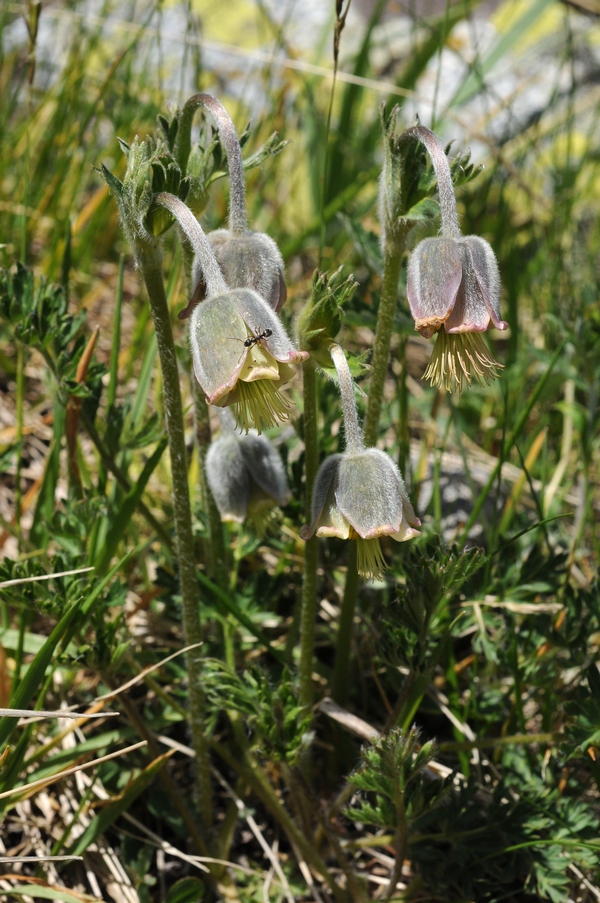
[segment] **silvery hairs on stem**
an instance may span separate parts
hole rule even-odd
[[[222,104],[209,94],[197,94],[188,101],[186,106],[195,105],[208,111],[215,121],[221,142],[225,149],[228,163],[230,187],[228,228],[216,230],[207,236],[229,288],[249,288],[258,292],[275,312],[279,312],[287,297],[283,261],[276,243],[268,235],[250,230],[247,224],[245,197],[245,181],[240,143],[233,122]],[[206,288],[204,283],[202,261],[195,257],[192,272],[193,295],[188,307],[178,315],[183,319],[190,315],[196,303],[205,296]]]

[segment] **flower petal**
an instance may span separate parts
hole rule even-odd
[[[239,373],[239,379],[248,382],[264,379],[275,380],[280,380],[280,364],[270,353],[266,348],[262,347],[263,340],[261,339],[252,344],[245,359],[244,364]]]
[[[495,327],[502,330],[507,328],[508,324],[500,318],[500,275],[495,255],[489,243],[478,236],[468,236],[461,240],[471,252],[474,273],[487,306],[493,323]]]
[[[288,363],[299,363],[308,358],[308,353],[296,350],[293,346],[279,319],[267,303],[257,292],[247,289],[236,289],[230,293],[231,297],[243,319],[252,333],[257,336],[269,331],[269,335],[259,341],[265,346],[277,361]]]
[[[336,498],[339,509],[357,533],[364,539],[401,533],[405,514],[417,526],[418,522],[406,494],[399,470],[388,455],[376,448],[369,448],[355,454],[346,452],[340,465]]]
[[[344,539],[348,539],[350,535],[350,526],[340,513],[336,504],[335,491],[337,485],[339,468],[343,455],[339,454],[334,454],[325,459],[321,465],[317,474],[313,493],[312,510],[313,519],[310,527],[304,526],[300,532],[301,537],[306,540],[311,538],[316,532],[318,536],[334,536]]]
[[[190,320],[190,341],[195,375],[206,395],[209,403],[214,404],[223,399],[235,386],[249,350],[244,344],[248,336],[248,332],[245,322],[232,298],[232,293],[215,296],[197,305]]]
[[[228,230],[221,229],[211,233],[208,238],[228,286],[232,288],[248,288],[257,292],[267,303],[273,311],[279,312],[287,297],[282,257],[276,244],[268,235],[248,230],[239,236]]]
[[[415,328],[424,336],[428,338],[436,332],[449,317],[454,307],[462,276],[462,267],[459,246],[455,240],[442,238],[429,238],[420,242],[414,250],[409,262],[407,277],[407,297],[411,313],[415,321]]]
[[[206,458],[206,474],[208,483],[222,520],[241,523],[246,519],[250,490],[250,476],[243,456],[241,439],[232,433],[226,433],[211,443]]]
[[[486,241],[476,236],[458,240],[463,272],[463,277],[452,314],[444,324],[444,329],[448,333],[486,332],[493,317],[495,324],[504,322],[499,319],[499,303],[500,279],[497,265],[493,251]]]
[[[279,454],[268,439],[251,433],[243,438],[240,443],[241,451],[247,468],[253,481],[272,499],[280,505],[287,505],[291,496],[284,466]]]

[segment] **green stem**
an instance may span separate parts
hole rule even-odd
[[[199,456],[199,478],[201,495],[207,517],[209,554],[205,556],[208,566],[209,575],[220,588],[225,591],[229,591],[229,567],[228,556],[223,527],[218,510],[206,480],[205,467],[206,456],[211,442],[211,430],[208,406],[204,398],[204,394],[196,379],[192,375],[192,388],[194,403],[196,438]]]
[[[24,349],[20,341],[17,345],[16,392],[16,441],[17,451],[15,485],[15,523],[18,529],[21,530],[22,498],[22,481],[21,477],[22,465],[23,417],[24,389]]]
[[[339,704],[343,706],[347,700],[350,681],[348,671],[352,641],[355,609],[360,582],[357,569],[357,542],[351,542],[349,550],[345,588],[340,614],[336,648],[335,661],[332,683],[332,697]]]
[[[404,800],[404,789],[398,785],[395,789],[395,799],[397,818],[397,825],[394,838],[395,856],[395,860],[390,877],[388,888],[384,896],[384,900],[390,900],[395,893],[397,884],[401,877],[403,865],[406,853],[408,836],[408,825],[406,815]]]
[[[312,671],[317,595],[318,538],[314,536],[305,543],[300,635],[299,696],[301,705],[311,707],[313,698]],[[305,517],[308,524],[312,522],[312,498],[314,482],[318,468],[319,447],[318,442],[318,421],[317,386],[316,368],[311,358],[303,364],[305,466],[306,483],[305,492]]]
[[[188,482],[187,459],[182,406],[176,353],[162,273],[162,258],[158,240],[137,243],[136,255],[148,292],[155,328],[163,381],[163,395],[171,461],[173,506],[176,536],[176,544],[183,612],[183,629],[186,646],[201,642],[200,598],[197,578]],[[208,748],[205,732],[201,658],[196,648],[186,654],[189,688],[189,710],[200,805],[204,827],[208,830],[212,824],[212,800]]]
[[[364,438],[366,447],[376,446],[384,389],[388,366],[390,346],[396,308],[399,278],[403,255],[395,242],[393,247],[386,247],[384,255],[384,271],[374,347],[367,413],[364,426]]]

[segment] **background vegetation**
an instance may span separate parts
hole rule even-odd
[[[504,0],[491,15],[467,0],[425,18],[414,3],[403,18],[384,1],[341,26],[344,9],[295,32],[292,19],[256,0],[216,15],[217,4],[37,4],[1,5],[0,153],[0,461],[0,706],[89,712],[100,718],[0,719],[0,889],[7,898],[135,901],[384,899],[398,880],[397,900],[458,901],[600,900],[599,778],[600,715],[599,470],[600,308],[598,304],[600,43],[596,3]],[[120,227],[117,207],[94,166],[124,173],[119,141],[155,132],[157,114],[169,114],[197,89],[219,96],[241,132],[251,117],[246,157],[275,131],[290,144],[247,174],[249,222],[276,239],[286,262],[289,298],[282,315],[289,327],[309,294],[314,271],[354,273],[359,287],[345,306],[342,345],[368,362],[381,288],[377,190],[382,157],[379,105],[399,103],[405,127],[415,116],[486,168],[457,191],[463,232],[485,236],[498,256],[509,332],[490,336],[504,375],[492,386],[451,397],[420,382],[431,345],[415,335],[405,299],[405,266],[400,277],[395,350],[405,344],[406,368],[391,360],[379,442],[400,464],[424,527],[420,538],[399,546],[384,543],[387,577],[359,590],[351,661],[335,707],[329,698],[347,563],[347,543],[321,542],[313,713],[299,706],[296,675],[303,548],[303,414],[274,436],[286,464],[293,499],[265,538],[248,525],[226,527],[233,563],[227,583],[212,581],[194,435],[186,328],[175,316],[188,300],[176,231],[166,237],[165,276],[178,349],[190,452],[189,476],[202,596],[204,690],[213,772],[214,818],[209,826],[194,799],[181,618],[159,372],[149,306]],[[321,457],[339,450],[340,408],[335,384],[319,381]],[[227,218],[227,180],[215,180],[202,225],[213,230]],[[337,23],[340,72],[331,101],[332,39]],[[410,241],[436,233],[437,220],[416,227]],[[218,50],[214,40],[229,40],[239,55]],[[41,864],[41,856],[84,857]]]

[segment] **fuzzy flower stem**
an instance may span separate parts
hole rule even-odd
[[[423,126],[417,126],[408,130],[407,134],[414,136],[424,145],[431,159],[437,180],[438,192],[441,216],[441,237],[456,239],[461,237],[461,231],[459,225],[454,191],[448,159],[436,135],[430,130]]]
[[[342,404],[346,446],[348,452],[357,452],[364,449],[363,437],[359,424],[353,383],[347,360],[343,349],[335,343],[330,349],[330,353],[337,372]]]
[[[199,480],[201,496],[203,501],[208,523],[208,539],[205,554],[209,574],[216,584],[223,590],[228,589],[229,575],[229,558],[224,533],[223,525],[215,502],[207,483],[205,461],[212,439],[210,424],[209,407],[205,401],[204,394],[196,379],[192,376],[192,389],[194,404],[194,415],[196,438],[199,457]]]
[[[364,443],[366,447],[374,447],[377,441],[385,380],[387,374],[390,346],[397,300],[399,274],[402,264],[402,255],[395,248],[391,249],[386,246],[384,252],[384,269],[372,364],[372,370],[369,388],[369,398],[364,427]]]
[[[203,230],[192,212],[187,205],[174,195],[166,192],[160,192],[153,197],[155,202],[166,209],[174,216],[193,249],[200,259],[202,271],[206,285],[208,296],[215,295],[227,291],[228,287]]]
[[[162,257],[158,238],[136,243],[136,259],[141,270],[148,293],[155,327],[163,382],[163,394],[171,462],[173,507],[176,537],[176,545],[183,613],[183,629],[186,646],[202,642],[200,618],[200,598],[198,586],[188,483],[187,459],[181,396],[176,353],[162,274]],[[204,696],[202,688],[202,660],[197,648],[187,652],[186,658],[189,686],[189,713],[202,817],[205,830],[212,826],[212,800],[208,748],[206,740],[204,714]]]
[[[317,598],[318,538],[314,535],[305,543],[304,554],[304,566],[300,632],[299,687],[299,697],[301,705],[311,708],[313,698],[312,669]],[[309,358],[303,365],[304,421],[305,463],[306,484],[305,489],[305,512],[306,522],[310,523],[312,519],[312,499],[314,483],[318,468],[318,414],[316,370],[313,360]]]
[[[185,167],[189,156],[189,135],[193,116],[198,107],[203,107],[211,113],[216,123],[220,139],[225,148],[228,164],[230,184],[229,219],[229,229],[235,235],[242,235],[247,230],[247,222],[245,202],[245,183],[240,142],[234,125],[229,115],[220,102],[210,95],[201,93],[193,96],[186,102],[182,114],[180,129],[185,136],[183,147],[180,137],[179,158],[180,166],[185,153]]]

